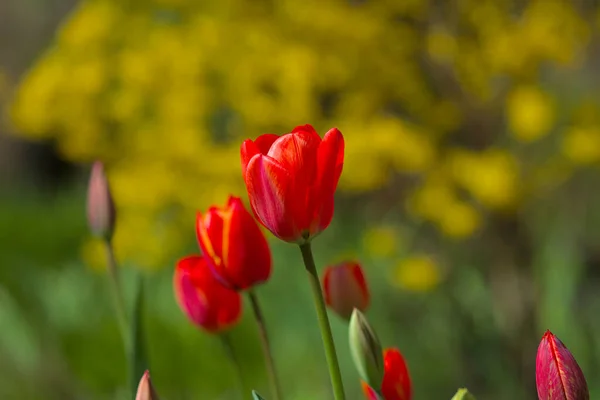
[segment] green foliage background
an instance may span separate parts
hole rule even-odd
[[[316,260],[320,266],[352,257],[363,262],[374,300],[368,314],[385,346],[397,346],[407,358],[417,399],[450,398],[458,387],[465,386],[480,399],[535,399],[534,353],[545,329],[551,329],[572,350],[588,379],[592,399],[600,395],[599,238],[600,88],[597,71],[599,9],[595,3],[554,0],[363,1],[135,1],[90,0],[78,3],[62,20],[53,37],[25,71],[2,74],[0,93],[12,139],[50,143],[57,154],[80,173],[61,182],[59,194],[47,194],[27,178],[2,180],[0,203],[0,399],[125,399],[126,369],[103,269],[103,254],[87,232],[84,209],[87,166],[94,159],[105,160],[118,204],[117,252],[131,295],[133,269],[147,274],[145,320],[152,376],[159,392],[167,399],[229,399],[235,396],[231,371],[217,340],[191,326],[175,305],[171,284],[173,264],[179,256],[198,251],[194,242],[194,211],[225,202],[228,193],[244,195],[239,162],[240,140],[267,132],[283,133],[309,122],[321,133],[336,125],[345,135],[347,150],[334,223],[315,243]],[[275,268],[272,280],[260,289],[285,389],[291,400],[328,398],[328,377],[299,253],[295,247],[272,240]],[[268,393],[254,324],[247,314],[233,335],[247,375],[246,394],[253,388]],[[349,399],[361,399],[359,381],[349,359],[344,322],[331,316]],[[1,42],[12,52],[18,43]]]

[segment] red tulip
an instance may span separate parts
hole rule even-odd
[[[276,236],[287,242],[303,243],[309,240],[328,227],[333,217],[334,205],[334,193],[343,168],[344,142],[341,132],[336,128],[329,130],[322,140],[311,125],[295,127],[291,133],[280,136],[272,134],[261,135],[255,141],[249,140],[244,141],[241,148],[241,155],[243,174],[253,211],[261,223]]]
[[[548,330],[544,335],[538,348],[536,363],[536,381],[538,396],[539,400],[589,400],[589,394],[587,384],[583,373],[573,356],[560,340]]]
[[[384,376],[381,391],[382,396],[378,397],[374,389],[362,381],[362,387],[365,395],[368,400],[377,400],[383,398],[383,400],[408,400],[412,399],[412,389],[411,382],[406,363],[401,353],[396,348],[389,348],[384,351]]]
[[[110,190],[108,181],[104,171],[104,167],[101,162],[97,161],[93,164],[88,187],[87,202],[87,216],[90,229],[94,235],[107,239],[111,238],[114,230],[116,217],[115,206]]]
[[[235,290],[243,290],[263,282],[269,278],[272,264],[270,250],[266,239],[258,224],[252,216],[246,209],[240,199],[236,197],[230,197],[226,206],[222,208],[212,207],[203,215],[198,212],[196,224],[197,239],[208,264],[219,281],[226,286]]]
[[[354,308],[363,311],[368,307],[370,298],[367,284],[362,269],[358,263],[354,262],[346,262],[338,265],[328,267],[324,270],[323,279],[323,289],[326,303],[332,310],[345,319],[349,319]]]
[[[180,307],[192,323],[210,332],[215,333],[227,329],[237,322],[241,314],[241,296],[236,292],[221,285],[216,279],[208,266],[204,257],[200,256],[188,256],[178,261],[174,275],[174,286],[176,298]]]

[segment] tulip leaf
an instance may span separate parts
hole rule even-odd
[[[138,272],[136,277],[135,294],[131,322],[131,347],[129,351],[130,381],[131,389],[135,395],[137,385],[139,381],[148,367],[143,326],[144,295],[143,278],[142,274]]]
[[[254,390],[252,392],[253,400],[266,400],[263,397]]]

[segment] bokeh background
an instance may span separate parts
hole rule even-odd
[[[235,399],[233,372],[217,340],[191,326],[174,303],[171,282],[175,259],[197,250],[194,231],[194,212],[225,201],[229,193],[245,196],[238,157],[241,140],[267,132],[282,133],[309,122],[321,133],[336,125],[346,136],[346,158],[332,226],[314,242],[319,266],[350,259],[361,260],[371,286],[372,304],[367,314],[385,346],[397,346],[407,359],[417,399],[450,398],[457,388],[465,385],[482,400],[535,399],[535,355],[542,333],[549,328],[569,346],[587,376],[592,398],[600,397],[600,260],[600,4],[594,0],[259,0],[194,1],[190,0],[3,0],[0,4],[0,106],[4,114],[0,131],[0,399],[126,399],[126,366],[107,285],[102,248],[88,234],[85,218],[85,189],[91,161],[105,161],[119,211],[115,244],[129,296],[135,270],[146,276],[145,326],[153,381],[165,399]],[[298,249],[272,239],[275,267],[271,281],[259,289],[288,399],[330,399],[328,377],[313,308]],[[242,323],[233,330],[236,350],[244,362],[247,388],[268,392],[255,325],[246,310]],[[345,323],[331,315],[349,400],[361,398],[359,380],[349,358]]]

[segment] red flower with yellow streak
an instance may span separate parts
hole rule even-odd
[[[244,290],[266,281],[270,277],[272,265],[271,254],[266,238],[255,220],[244,206],[240,198],[230,197],[225,207],[211,207],[204,215],[198,212],[196,223],[197,239],[206,261],[219,281],[228,287],[237,290]]]

